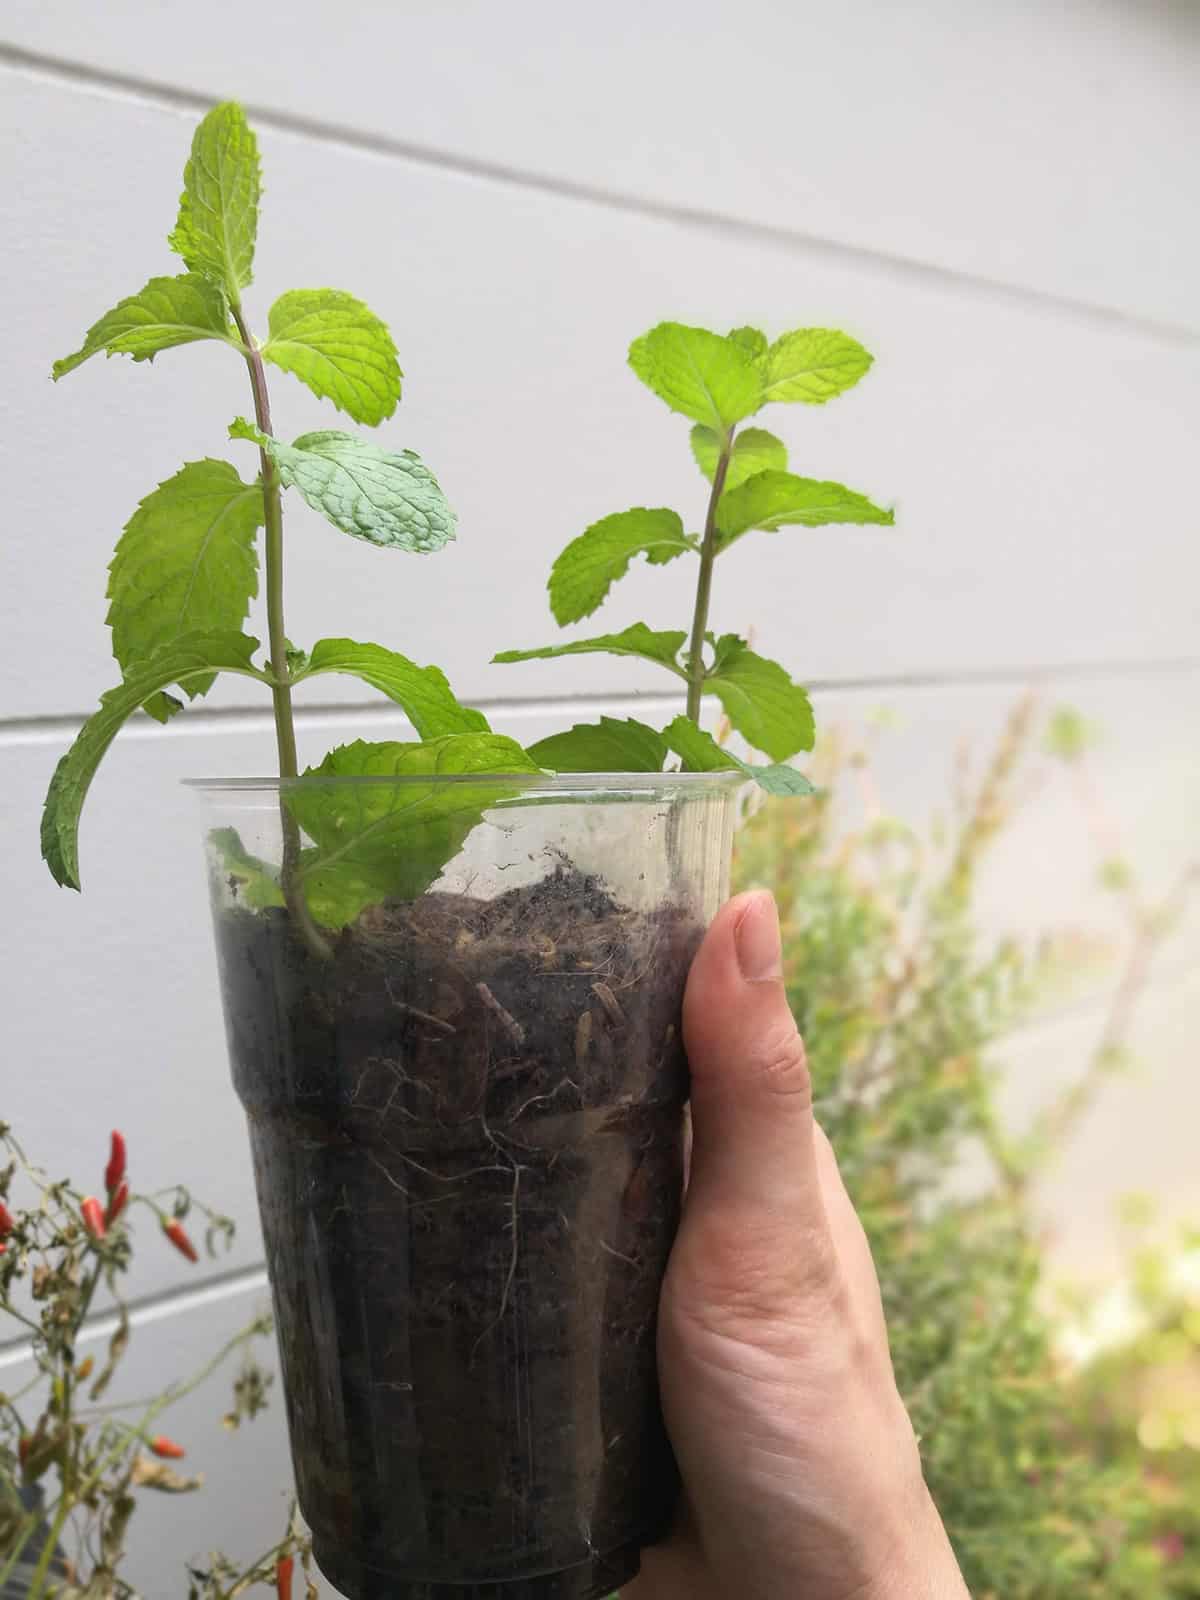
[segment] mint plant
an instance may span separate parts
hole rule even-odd
[[[77,834],[81,809],[98,765],[125,720],[140,707],[163,723],[183,708],[176,689],[192,700],[208,691],[220,672],[253,678],[272,694],[280,778],[298,775],[292,690],[320,673],[347,673],[366,681],[402,708],[425,745],[353,745],[331,753],[317,770],[326,775],[380,770],[533,771],[533,764],[514,741],[491,734],[483,714],[459,704],[443,673],[378,645],[339,637],[321,640],[307,653],[293,648],[285,630],[283,491],[291,488],[341,532],[384,549],[430,554],[455,537],[455,518],[432,471],[410,450],[392,451],[350,433],[323,429],[286,443],[273,432],[267,365],[291,374],[358,423],[375,426],[393,415],[401,394],[401,371],[391,334],[377,315],[352,295],[330,288],[288,290],[268,310],[268,338],[260,344],[250,329],[242,294],[251,284],[258,220],[260,165],[256,140],[239,105],[227,102],[210,111],[196,129],[171,244],[187,271],[151,279],[94,323],[78,350],[53,364],[56,381],[101,352],[149,362],[163,350],[199,341],[223,342],[247,369],[255,421],[235,419],[229,434],[258,448],[259,475],[250,483],[226,460],[203,459],[187,463],[142,500],[117,544],[110,570],[108,623],[123,681],[105,694],[53,775],[43,817],[41,849],[57,882],[80,887]],[[298,823],[285,796],[282,806],[285,857],[278,890],[315,948],[324,947],[301,886],[320,853],[301,850]],[[258,588],[260,530],[268,631],[266,651],[242,627]],[[339,893],[329,889],[332,870],[323,867],[326,907],[336,921],[355,903],[354,878],[342,861]],[[451,817],[468,815],[471,795],[445,794],[434,834],[455,831]],[[271,885],[259,881],[259,900],[271,899]]]
[[[637,555],[658,566],[689,554],[699,561],[690,628],[657,631],[640,622],[621,631],[547,647],[501,652],[496,662],[515,662],[597,652],[639,657],[654,662],[686,685],[686,711],[660,732],[638,721],[605,718],[544,739],[528,752],[539,765],[562,771],[617,770],[658,771],[672,754],[694,771],[741,767],[770,793],[794,794],[811,792],[803,776],[783,763],[813,746],[814,724],[808,696],[781,665],[758,654],[737,634],[716,635],[708,627],[716,563],[749,531],[837,524],[893,524],[894,514],[841,484],[793,475],[783,441],[760,427],[738,428],[770,403],[823,404],[859,382],[873,362],[861,344],[836,329],[802,328],[771,342],[756,328],[740,327],[725,335],[665,321],[634,341],[628,361],[636,375],[673,410],[693,420],[691,447],[697,466],[710,485],[702,533],[688,533],[679,514],[670,508],[635,508],[601,518],[570,543],[554,563],[548,585],[551,609],[560,626],[578,622],[594,613]],[[748,766],[701,729],[699,719],[704,695],[716,695],[731,726],[771,764]]]

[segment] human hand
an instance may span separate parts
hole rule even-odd
[[[622,1591],[623,1600],[965,1600],[968,1593],[922,1475],[916,1439],[895,1385],[878,1283],[864,1231],[841,1181],[832,1147],[815,1123],[805,1053],[783,991],[778,915],[769,893],[738,896],[718,914],[692,967],[684,1009],[684,1029],[692,1075],[692,1155],[684,1214],[664,1285],[659,1326],[659,1360],[665,1416],[684,1479],[684,1506],[679,1526],[668,1542],[644,1552],[642,1575]]]

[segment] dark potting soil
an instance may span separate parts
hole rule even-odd
[[[638,913],[618,906],[596,879],[564,870],[487,902],[441,892],[372,909],[337,936],[332,962],[311,956],[283,911],[224,910],[218,917],[218,943],[233,1071],[249,1120],[276,1309],[299,1497],[321,1566],[353,1600],[588,1600],[608,1594],[637,1570],[637,1549],[666,1530],[678,1484],[658,1405],[654,1342],[659,1287],[679,1216],[686,1067],[679,1034],[682,987],[702,929],[679,906]]]

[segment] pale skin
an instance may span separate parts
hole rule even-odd
[[[664,1285],[659,1332],[659,1358],[665,1415],[684,1479],[684,1509],[672,1538],[644,1553],[642,1575],[622,1591],[623,1600],[957,1600],[970,1598],[923,1478],[917,1442],[895,1384],[878,1282],[865,1233],[842,1183],[832,1148],[815,1121],[805,1052],[783,992],[778,916],[769,893],[740,895],[719,913],[693,965],[685,1003],[684,1028],[692,1074],[692,1155],[684,1217]]]

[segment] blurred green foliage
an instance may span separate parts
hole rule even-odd
[[[1174,1284],[1167,1255],[1142,1246],[1132,1260],[1130,1329],[1101,1355],[1082,1363],[1069,1344],[1087,1308],[1054,1295],[1029,1199],[1030,1185],[1125,1058],[1127,1036],[1155,948],[1168,934],[1187,880],[1167,905],[1144,904],[1129,866],[1112,855],[1110,831],[1097,831],[1098,880],[1123,907],[1128,935],[1099,1042],[1073,1083],[1017,1138],[997,1110],[996,1079],[1005,1035],[1070,978],[1089,942],[1066,936],[989,943],[978,930],[977,879],[989,849],[1011,819],[1033,747],[1058,759],[1087,809],[1090,731],[1074,713],[1056,712],[1046,722],[1028,698],[1018,705],[977,784],[961,780],[940,842],[878,812],[868,758],[834,741],[820,755],[820,797],[800,805],[767,803],[741,830],[738,881],[773,887],[781,907],[790,998],[808,1043],[818,1107],[869,1235],[881,1277],[898,1379],[921,1441],[926,1471],[975,1600],[1170,1600],[1200,1596],[1200,1296]],[[945,1181],[955,1171],[971,1173],[970,1183]]]

